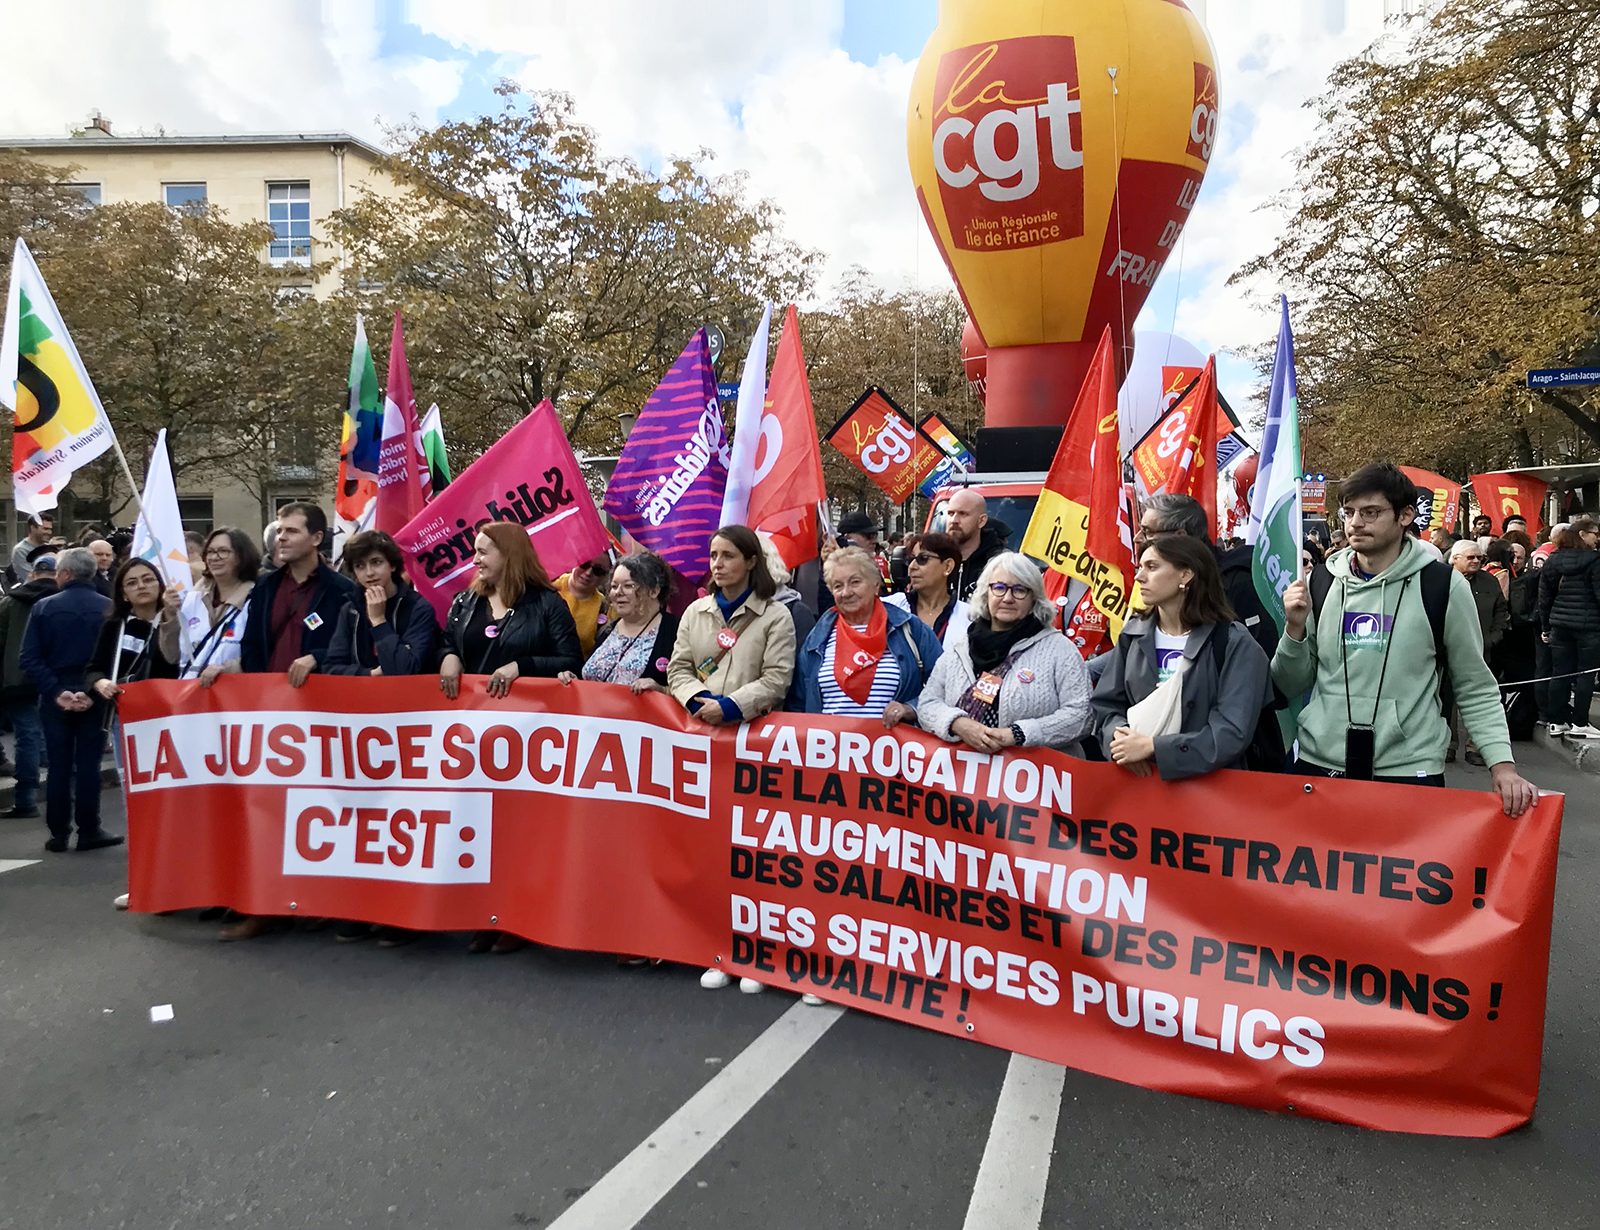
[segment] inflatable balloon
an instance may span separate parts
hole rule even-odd
[[[981,403],[986,398],[987,354],[985,344],[970,316],[965,323],[961,338],[961,350],[964,373],[969,385]]]
[[[1123,453],[1127,453],[1177,400],[1192,380],[1200,375],[1205,365],[1205,356],[1192,344],[1172,334],[1142,331],[1136,334],[1132,361],[1119,393],[1118,409]]]
[[[1207,170],[1217,131],[1217,79],[1208,40],[1199,22],[1180,0],[940,0],[940,18],[915,72],[907,119],[909,161],[923,215],[987,349],[986,421],[990,427],[1064,424],[1102,333],[1109,325],[1125,372],[1134,321],[1184,227]]]

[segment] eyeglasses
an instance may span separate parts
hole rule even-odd
[[[989,593],[996,598],[1004,598],[1008,593],[1012,596],[1019,599],[1031,595],[1031,588],[1024,584],[1008,584],[1001,582],[994,582],[989,585]]]
[[[1351,523],[1362,522],[1375,522],[1392,511],[1388,505],[1357,508],[1342,508],[1339,515],[1343,521]]]
[[[231,556],[235,553],[231,547],[223,548],[209,548],[204,551],[204,558],[208,559],[219,558],[226,558]]]

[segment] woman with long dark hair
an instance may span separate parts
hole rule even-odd
[[[115,701],[125,683],[151,678],[178,678],[178,665],[161,654],[156,625],[167,583],[157,568],[147,560],[138,557],[123,564],[116,574],[112,584],[111,604],[97,637],[95,648],[85,671],[85,683],[100,699]]]
[[[515,523],[495,522],[483,526],[475,539],[475,579],[451,604],[444,631],[444,655],[440,670],[440,688],[451,701],[458,697],[463,674],[489,675],[484,688],[490,697],[505,698],[517,677],[557,677],[562,672],[581,670],[582,660],[577,630],[566,603],[554,589],[525,531]],[[506,954],[526,947],[527,940],[509,933],[487,930],[476,933],[468,952]]]
[[[1156,769],[1164,780],[1178,780],[1226,767],[1242,767],[1263,710],[1274,701],[1269,659],[1229,606],[1214,553],[1204,541],[1179,535],[1161,535],[1151,540],[1142,552],[1136,574],[1142,606],[1127,621],[1091,699],[1094,732],[1109,759],[1141,777]]]

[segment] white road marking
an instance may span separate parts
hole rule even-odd
[[[1003,1084],[962,1230],[1029,1230],[1040,1225],[1066,1071],[1063,1066],[1013,1053]]]
[[[0,873],[16,870],[43,861],[36,859],[0,859]]]
[[[845,1012],[838,1006],[809,1007],[796,1003],[635,1149],[551,1224],[549,1230],[627,1230],[637,1224],[742,1118],[827,1031]]]

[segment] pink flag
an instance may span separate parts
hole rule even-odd
[[[400,312],[396,309],[388,367],[374,527],[393,535],[421,512],[426,501],[422,486],[426,466],[421,457],[420,432],[403,341]]]
[[[407,560],[407,575],[444,620],[453,596],[468,586],[474,576],[473,553],[478,528],[492,521],[510,521],[523,525],[545,570],[552,578],[605,552],[610,543],[579,466],[551,403],[547,399],[470,465],[394,536]]]

